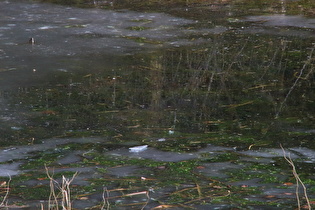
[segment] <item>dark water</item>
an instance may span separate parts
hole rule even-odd
[[[279,208],[296,204],[293,185],[282,192],[283,183],[294,182],[289,167],[283,168],[281,144],[290,152],[292,159],[298,163],[298,167],[311,193],[314,192],[314,119],[315,115],[314,74],[314,25],[315,19],[301,15],[287,15],[284,6],[276,12],[242,14],[235,5],[198,6],[186,8],[191,13],[185,14],[185,7],[174,7],[169,14],[158,12],[133,11],[120,8],[115,10],[95,8],[86,9],[25,1],[0,1],[0,140],[2,147],[0,154],[1,169],[0,175],[4,177],[8,174],[14,176],[26,173],[25,165],[31,166],[35,159],[42,159],[32,170],[43,174],[43,165],[47,164],[60,172],[81,171],[76,181],[78,186],[103,185],[94,180],[108,176],[117,178],[150,176],[162,181],[164,166],[168,170],[174,164],[185,164],[190,161],[197,161],[199,166],[193,171],[208,177],[215,177],[230,186],[244,186],[257,187],[263,192],[237,198],[251,201],[242,203],[234,200],[214,202],[206,200],[204,206],[192,202],[191,206],[198,209],[211,208],[224,209],[241,207],[246,208],[271,208],[267,206],[261,207],[259,202],[273,202],[278,199]],[[162,203],[179,204],[185,201],[167,199],[162,196],[178,191],[176,185],[160,186],[160,181],[156,183],[136,186],[151,193],[152,197],[147,208],[154,208]],[[106,166],[100,155],[108,158],[156,161],[161,165],[150,168],[135,162]],[[100,189],[89,197],[89,202],[77,198],[76,203],[78,208],[94,206],[102,201]],[[13,192],[12,205],[22,200],[30,206],[38,204],[39,198],[33,198],[37,202],[31,202],[20,193]],[[276,182],[262,184],[260,173],[280,173]],[[112,206],[129,203],[147,201],[145,197],[137,199],[116,199]],[[249,176],[236,179],[228,170],[243,170]],[[15,187],[41,185],[36,181],[28,180],[24,183],[16,180]],[[140,145],[149,145],[145,150],[134,154],[128,148]],[[184,180],[179,189],[189,187],[190,181]],[[114,189],[120,186],[112,183],[105,185]],[[198,10],[210,13],[202,18]],[[199,181],[205,186],[204,179],[194,177]],[[85,163],[91,159],[95,160],[93,165]],[[34,45],[29,43],[31,36],[35,41]],[[147,190],[155,187],[155,192]]]

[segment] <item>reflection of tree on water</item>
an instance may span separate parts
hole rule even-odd
[[[63,72],[53,78],[57,81],[52,81],[50,87],[36,88],[31,88],[19,94],[19,99],[43,114],[36,121],[41,122],[48,131],[66,129],[72,132],[77,130],[95,135],[103,135],[113,132],[133,131],[139,134],[144,130],[152,132],[174,128],[176,123],[176,131],[211,133],[229,132],[238,134],[267,135],[269,131],[274,130],[280,133],[275,123],[274,116],[279,112],[278,122],[282,121],[291,125],[286,119],[299,118],[303,121],[303,126],[312,126],[312,120],[315,114],[312,88],[314,88],[313,72],[312,44],[306,40],[294,39],[282,41],[269,36],[249,36],[234,34],[226,34],[219,37],[210,37],[207,45],[191,48],[179,48],[145,55],[127,56],[125,60],[132,60],[133,63],[116,70],[106,69],[95,75],[89,74],[82,75]]]
[[[185,113],[179,121],[182,126],[204,130],[203,121],[209,121],[217,119],[234,120],[237,130],[242,127],[251,125],[256,126],[260,119],[271,120],[280,112],[285,116],[295,115],[303,107],[291,106],[291,101],[305,101],[300,96],[300,91],[305,92],[304,89],[314,85],[312,81],[305,86],[305,81],[301,81],[300,88],[290,95],[290,99],[286,103],[285,109],[279,108],[281,102],[286,102],[285,97],[294,82],[296,75],[311,55],[308,51],[300,50],[303,45],[309,45],[293,39],[289,41],[277,41],[267,36],[261,39],[249,37],[230,43],[224,40],[213,40],[209,45],[199,48],[167,51],[164,55],[163,66],[157,64],[155,59],[153,65],[155,69],[163,69],[165,75],[163,80],[161,71],[151,73],[153,86],[151,106],[156,109],[159,104],[166,104],[173,108]],[[313,67],[309,61],[304,74],[309,80],[313,74]],[[303,97],[312,98],[303,93]]]
[[[184,8],[181,15],[188,16],[198,17],[198,19],[203,19],[209,14],[205,14],[216,11],[217,15],[226,12],[226,14],[239,12],[241,14],[246,14],[254,12],[252,11],[260,12],[289,13],[295,13],[300,12],[313,13],[314,3],[313,1],[294,1],[276,0],[254,1],[242,0],[238,1],[228,0],[212,0],[208,1],[200,0],[191,0],[187,1],[179,0],[159,1],[153,0],[141,1],[137,0],[117,1],[91,0],[70,0],[66,1],[62,0],[43,0],[46,2],[50,2],[69,5],[75,5],[81,7],[87,7],[85,6],[102,8],[121,9],[131,8],[131,9],[151,11],[161,10],[164,12],[171,9],[171,13],[175,8],[175,13],[179,13],[181,8]]]
[[[163,85],[164,78],[163,73],[163,57],[161,56],[152,56],[151,58],[150,65],[150,78],[152,82],[152,87],[151,93],[152,91],[151,109],[154,110],[159,110],[161,107],[161,100]]]

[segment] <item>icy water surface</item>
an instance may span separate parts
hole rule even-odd
[[[52,139],[46,140],[39,144],[6,148],[0,152],[0,160],[7,163],[0,166],[1,171],[0,176],[4,177],[30,173],[29,169],[21,169],[20,166],[25,164],[28,159],[32,163],[38,156],[37,152],[45,150],[51,154],[55,153],[60,155],[49,164],[55,164],[59,166],[47,169],[52,173],[79,172],[72,184],[78,188],[82,188],[94,185],[96,180],[101,180],[105,177],[103,170],[106,170],[105,180],[110,179],[132,179],[148,179],[156,172],[151,171],[151,175],[147,173],[151,170],[166,170],[162,164],[158,169],[151,168],[148,172],[148,166],[132,165],[122,165],[113,167],[109,167],[105,165],[90,166],[80,167],[75,164],[93,159],[95,150],[84,150],[79,148],[74,151],[67,149],[67,145],[72,143],[85,145],[83,144],[93,143],[105,149],[109,139],[95,138],[80,138],[64,139]],[[160,151],[156,149],[148,147],[146,150],[138,152],[130,152],[127,147],[120,145],[125,147],[102,153],[109,159],[114,158],[132,158],[140,160],[148,160],[179,163],[185,161],[195,159],[204,159],[205,155],[214,158],[227,153],[241,155],[241,159],[236,162],[227,161],[223,162],[204,162],[195,169],[194,172],[221,180],[230,180],[237,171],[250,167],[251,165],[266,164],[271,164],[275,169],[277,164],[274,158],[283,158],[283,151],[278,149],[266,149],[258,151],[236,151],[228,147],[221,147],[210,145],[198,151],[189,153],[171,152]],[[282,185],[278,185],[263,182],[264,177],[240,181],[227,181],[230,186],[241,187],[261,188],[263,193],[248,195],[246,199],[253,201],[271,202],[276,199],[294,199],[295,190],[293,186],[285,189],[278,189]],[[93,192],[88,194],[89,200],[84,202],[79,199],[73,203],[75,208],[95,208],[97,204],[102,202],[102,196],[100,192]],[[312,156],[315,156],[315,152],[306,148],[290,148],[286,151],[286,155],[294,160],[301,159],[308,159]],[[158,204],[153,201],[163,199],[163,194],[168,194],[170,189],[164,188],[152,187],[148,189],[150,194],[150,202],[146,207],[150,209]],[[23,181],[23,186],[35,186],[40,187],[44,185],[48,185],[48,180],[44,179]],[[147,199],[144,195],[137,198],[133,198],[134,201],[128,199],[124,199],[123,203],[136,202],[140,202]],[[24,203],[31,208],[39,207],[39,203],[44,201],[38,201],[34,202],[25,200]],[[287,179],[289,175],[285,174],[278,174],[279,179],[283,180]],[[229,208],[236,205],[223,204],[220,208]],[[215,208],[216,204],[208,204],[206,208]],[[253,173],[266,173],[261,169]],[[12,202],[18,201],[18,199],[13,197]],[[112,184],[107,184],[107,187],[112,188]],[[112,195],[120,196],[115,191]],[[314,158],[310,161],[314,164]],[[44,170],[42,168],[37,174]]]
[[[108,54],[107,58],[98,58],[97,63],[104,62],[106,66],[110,67],[117,58],[113,58],[113,55],[122,55],[133,54],[146,51],[150,51],[165,46],[178,46],[184,44],[190,44],[185,36],[186,32],[185,29],[179,30],[183,25],[194,23],[194,21],[159,13],[141,13],[125,10],[117,11],[94,9],[81,9],[69,7],[65,7],[54,5],[25,2],[0,1],[1,23],[0,33],[1,41],[1,50],[0,54],[1,64],[1,71],[6,73],[1,83],[1,89],[5,89],[18,84],[32,85],[32,82],[36,82],[48,71],[67,71],[78,70],[78,60],[87,62],[95,56]],[[31,37],[35,39],[35,45],[28,44]],[[15,77],[17,71],[21,76]],[[101,64],[94,64],[96,68]],[[95,71],[92,67],[91,71]],[[36,75],[32,74],[36,71]]]
[[[76,176],[71,184],[73,207],[79,209],[151,209],[158,208],[181,209],[189,208],[202,209],[277,209],[296,208],[296,183],[291,166],[284,156],[291,159],[307,188],[311,202],[314,198],[315,157],[314,136],[314,18],[302,15],[287,15],[284,9],[274,12],[269,8],[248,16],[241,14],[236,5],[230,3],[205,5],[193,4],[169,9],[169,14],[149,11],[134,11],[120,8],[115,10],[95,8],[86,9],[27,1],[0,1],[0,175],[1,179],[0,200],[5,197],[5,189],[10,189],[7,206],[28,209],[40,208],[41,203],[47,206],[49,195],[49,173],[59,184],[63,175],[70,178],[77,172]],[[304,192],[299,188],[302,206],[307,204]],[[34,38],[35,43],[29,43],[29,38]],[[12,180],[8,187],[9,176]],[[56,191],[60,190],[55,182]]]

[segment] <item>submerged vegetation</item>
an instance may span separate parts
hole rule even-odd
[[[135,62],[129,66],[109,71],[105,70],[94,74],[78,74],[63,72],[56,72],[48,87],[33,87],[20,89],[15,97],[18,101],[11,103],[20,105],[29,117],[28,127],[12,129],[12,135],[2,138],[7,141],[18,140],[29,144],[29,138],[34,140],[60,136],[111,136],[117,141],[141,140],[146,143],[151,138],[169,136],[170,131],[176,131],[170,138],[175,140],[154,145],[165,150],[169,148],[186,151],[197,149],[208,143],[214,143],[227,146],[249,147],[249,145],[275,147],[282,143],[286,146],[311,146],[314,112],[314,94],[311,90],[314,86],[313,44],[311,41],[291,38],[276,40],[271,36],[261,35],[259,39],[254,35],[227,33],[223,35],[207,37],[207,43],[200,47],[172,49],[155,54],[130,56]]]
[[[301,14],[313,15],[314,1],[236,1],[124,1],[116,2],[72,0],[50,2],[81,6],[108,8],[164,11],[184,17],[199,19],[199,23],[193,26],[187,25],[182,28],[190,28],[208,25],[224,24],[230,29],[219,34],[207,33],[188,33],[186,40],[200,40],[192,46],[174,46],[161,49],[162,41],[133,36],[121,36],[120,38],[132,40],[140,44],[151,44],[157,47],[154,52],[120,56],[113,68],[97,63],[71,63],[77,71],[66,71],[58,70],[47,73],[47,84],[21,87],[16,91],[0,92],[9,102],[12,110],[18,110],[20,122],[9,121],[0,127],[2,146],[23,145],[33,146],[51,138],[67,139],[99,137],[106,140],[87,143],[74,142],[59,144],[41,151],[28,152],[20,167],[25,172],[13,177],[9,188],[6,178],[0,177],[0,198],[7,199],[6,189],[10,188],[10,196],[14,205],[25,205],[20,201],[53,198],[52,193],[56,186],[70,194],[69,187],[71,181],[71,198],[79,202],[93,200],[93,206],[85,207],[90,209],[155,208],[194,208],[218,205],[224,208],[254,208],[262,206],[285,208],[297,206],[293,187],[297,178],[303,180],[310,192],[314,192],[314,157],[293,160],[299,162],[299,170],[295,170],[292,177],[290,166],[294,165],[292,159],[284,159],[272,155],[264,157],[241,153],[245,151],[256,152],[263,148],[279,148],[280,143],[286,147],[315,149],[314,140],[315,97],[314,62],[314,38],[257,33],[249,31],[250,23],[238,20],[243,15],[270,13]],[[197,156],[183,160],[169,161],[131,156],[127,148],[143,144],[167,154],[184,154]],[[141,25],[127,28],[130,32],[145,32],[152,29],[145,26],[149,19],[136,19],[130,21]],[[212,21],[204,12],[209,10],[218,14],[222,12],[222,17]],[[84,40],[104,38],[102,34],[86,33]],[[228,18],[225,13],[232,6],[237,15]],[[86,27],[87,25],[76,24],[63,27],[67,29]],[[222,149],[198,152],[213,146]],[[67,182],[64,188],[57,184],[59,180]],[[104,55],[87,55],[102,60]],[[125,155],[119,154],[118,149],[126,149]],[[1,164],[10,164],[16,160],[7,160]],[[312,196],[307,207],[314,202]],[[299,154],[298,150],[290,150],[295,154]],[[58,198],[53,205],[59,205]]]
[[[33,87],[20,89],[15,96],[15,102],[28,116],[28,127],[22,127],[11,132],[19,132],[19,143],[32,144],[43,138],[60,137],[82,137],[101,136],[109,138],[106,144],[66,144],[53,150],[37,152],[20,168],[36,170],[43,170],[44,165],[59,168],[58,160],[77,150],[86,150],[77,162],[62,166],[68,168],[75,168],[79,166],[84,168],[97,167],[96,177],[88,179],[89,184],[74,186],[74,200],[86,199],[90,196],[97,195],[100,203],[94,208],[99,208],[105,200],[108,206],[121,208],[132,204],[128,197],[139,196],[142,201],[132,206],[146,206],[148,200],[154,200],[155,206],[178,207],[187,208],[191,206],[220,204],[230,208],[266,205],[281,207],[296,206],[296,200],[279,201],[274,193],[294,197],[292,191],[294,180],[290,175],[288,167],[283,166],[283,161],[276,157],[267,161],[246,159],[235,150],[254,150],[265,147],[279,147],[279,142],[287,147],[302,146],[314,147],[309,143],[313,140],[314,98],[314,83],[313,42],[291,38],[283,38],[279,41],[268,35],[262,36],[258,39],[252,35],[226,33],[220,36],[209,36],[207,45],[191,48],[178,48],[152,54],[131,56],[135,63],[122,68],[92,74],[59,72],[54,73],[54,78],[47,87]],[[145,144],[163,151],[182,152],[195,152],[210,144],[234,147],[234,150],[216,154],[202,153],[199,159],[171,162],[158,161],[120,156],[106,156],[104,152],[136,144]],[[42,179],[38,174],[25,174],[15,178],[12,182],[13,189],[11,195],[31,199],[37,194],[25,193],[25,186],[15,180]],[[216,174],[203,174],[212,167],[221,167],[212,164],[225,164],[224,175],[220,177]],[[130,166],[128,174],[118,178],[110,175],[109,171]],[[27,191],[37,190],[41,196],[47,196],[50,189],[43,186],[27,189]],[[276,187],[275,192],[264,195],[265,186]],[[308,181],[314,174],[301,174],[301,179]],[[11,142],[16,139],[16,134],[5,139]],[[156,191],[168,195],[155,196]],[[104,190],[108,195],[100,199]],[[313,183],[307,186],[313,191]],[[256,197],[269,201],[267,204]]]
[[[223,161],[233,161],[233,170],[225,169],[224,177],[214,177],[209,174],[202,173],[203,170],[211,170],[211,162],[196,159],[187,161],[173,162],[156,161],[146,159],[132,158],[125,156],[109,156],[94,150],[97,146],[89,145],[90,152],[83,153],[80,162],[59,165],[56,160],[52,162],[50,157],[46,156],[46,163],[40,162],[32,166],[37,172],[31,170],[21,175],[13,177],[10,183],[7,183],[5,178],[1,178],[3,188],[0,192],[0,198],[10,200],[10,204],[3,202],[2,207],[27,206],[22,200],[35,200],[35,204],[32,204],[33,208],[42,206],[48,209],[58,209],[58,206],[66,205],[76,207],[76,203],[82,209],[81,202],[92,198],[94,206],[89,205],[87,209],[117,209],[146,207],[151,208],[198,208],[199,205],[212,207],[217,204],[227,208],[243,208],[265,206],[282,208],[295,207],[296,203],[293,192],[294,180],[289,173],[289,165],[280,167],[274,165],[283,163],[283,159],[269,164],[247,161],[231,160],[231,157],[217,159],[219,165]],[[76,148],[74,144],[55,148],[59,150],[70,147],[80,149],[80,144]],[[275,190],[265,195],[263,192],[267,190]],[[303,197],[299,202],[299,205],[304,205]],[[39,203],[38,198],[47,201]],[[311,186],[308,180],[305,186]],[[213,169],[218,170],[214,164]],[[125,172],[119,174],[120,170]],[[79,173],[74,171],[79,169]],[[116,171],[119,175],[114,175]]]

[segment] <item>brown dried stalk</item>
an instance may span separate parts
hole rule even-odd
[[[10,189],[11,176],[9,174],[9,180],[8,182],[4,184],[6,191],[5,196],[3,198],[2,202],[0,204],[0,208],[8,206],[7,205],[7,200]]]
[[[101,208],[101,210],[106,210],[104,209],[109,210],[110,208],[110,204],[108,199],[109,197],[109,190],[108,192],[107,187],[104,187],[103,192],[103,196],[102,194],[103,200],[103,204]],[[106,192],[106,196],[105,194]]]
[[[61,186],[53,177],[53,173],[52,176],[49,172],[47,167],[45,165],[46,173],[47,175],[50,180],[50,194],[48,204],[48,208],[49,210],[52,209],[59,210],[59,204],[58,199],[61,193],[61,206],[63,210],[71,210],[72,208],[71,195],[70,185],[76,176],[77,174],[77,172],[73,175],[71,179],[65,178],[67,177],[62,176],[62,182]],[[55,189],[56,187],[59,189],[60,193],[56,194]]]
[[[296,196],[298,204],[298,209],[301,209],[301,203],[299,193],[299,184],[301,184],[303,188],[304,194],[307,204],[309,210],[311,210],[311,207],[310,202],[308,196],[306,187],[300,178],[296,170],[296,168],[293,161],[292,160],[289,152],[289,155],[287,156],[285,151],[281,144],[280,145],[280,146],[283,152],[284,159],[290,164],[292,168],[292,172],[296,180]]]

